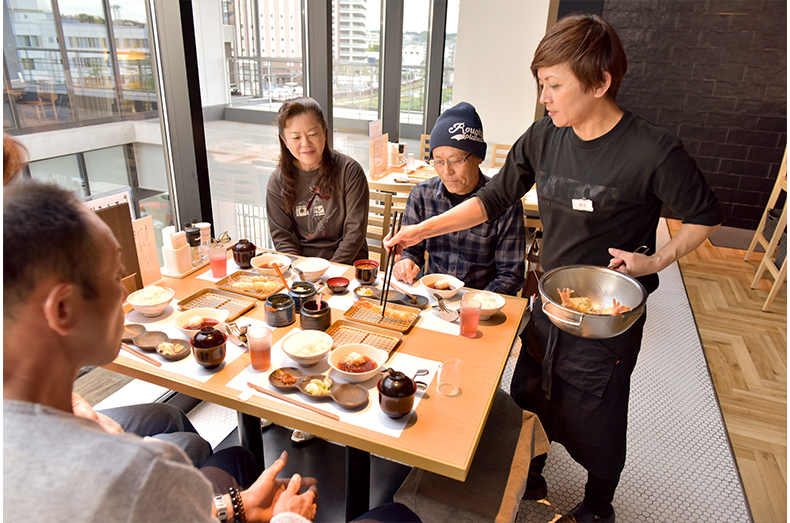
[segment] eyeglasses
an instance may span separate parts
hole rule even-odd
[[[431,164],[434,168],[438,170],[447,167],[457,168],[462,164],[466,162],[472,153],[470,153],[462,159],[456,160],[441,161],[431,160]]]

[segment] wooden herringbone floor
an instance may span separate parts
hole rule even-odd
[[[749,262],[744,262],[745,250],[716,247],[708,242],[681,260],[680,266],[727,428],[752,512],[756,523],[787,522],[787,286],[785,282],[768,313],[760,310],[774,281],[768,277],[762,279],[755,290],[750,285],[763,253],[754,253]],[[670,232],[675,233],[681,224],[675,220],[669,220]]]

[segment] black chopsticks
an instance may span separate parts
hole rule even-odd
[[[381,315],[383,319],[386,308],[388,293],[390,288],[393,270],[395,262],[395,248],[389,253],[389,257],[387,260],[387,266],[385,267],[384,282],[383,289],[380,300],[380,304],[382,307],[382,311]],[[390,238],[394,237],[399,232],[402,225],[403,214],[395,211],[390,234]]]

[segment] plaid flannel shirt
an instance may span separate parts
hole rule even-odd
[[[403,256],[411,260],[418,266],[423,267],[425,250],[429,252],[428,269],[429,273],[449,274],[465,282],[465,286],[514,296],[523,286],[525,279],[525,260],[526,242],[522,204],[519,200],[494,222],[487,222],[466,230],[447,234],[425,240],[414,246],[404,249]],[[404,225],[419,223],[453,208],[446,189],[438,176],[414,186],[411,191],[406,207],[403,221]],[[489,180],[481,173],[476,192]]]

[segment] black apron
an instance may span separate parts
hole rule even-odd
[[[529,321],[521,333],[522,347],[511,384],[511,396],[521,408],[537,414],[549,438],[562,444],[574,460],[581,464],[589,473],[601,478],[618,478],[625,464],[627,421],[631,374],[635,366],[640,348],[646,312],[628,330],[618,336],[607,339],[587,339],[568,334],[554,325],[542,311],[541,300],[538,296]]]

